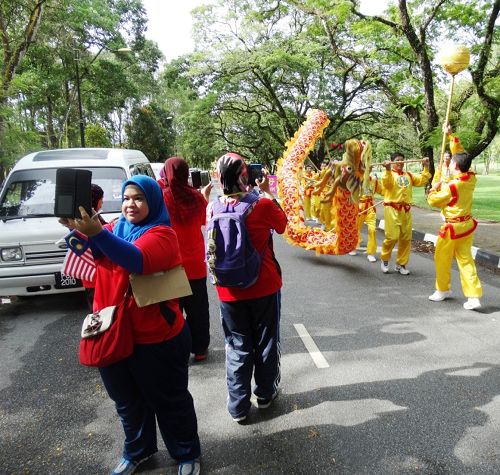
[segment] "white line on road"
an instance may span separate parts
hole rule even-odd
[[[293,324],[299,336],[303,342],[317,368],[327,368],[330,366],[311,337],[303,324]]]

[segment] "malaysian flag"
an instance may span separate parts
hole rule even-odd
[[[96,268],[91,250],[88,248],[80,257],[71,250],[68,250],[63,265],[61,272],[62,274],[71,276],[75,278],[92,282],[95,276]]]
[[[64,237],[69,249],[66,255],[61,272],[62,274],[92,282],[94,279],[96,268],[88,240],[84,235],[75,230]]]

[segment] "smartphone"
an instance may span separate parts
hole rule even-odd
[[[201,188],[202,185],[201,180],[201,171],[199,170],[192,170],[190,174],[191,176],[191,182],[193,187],[197,189]]]
[[[253,186],[257,186],[256,179],[260,180],[263,178],[262,169],[262,164],[253,164],[253,163],[248,165],[248,176],[249,174],[248,184]]]
[[[209,184],[211,180],[210,181],[210,176],[208,171],[201,171],[201,184],[203,187]]]

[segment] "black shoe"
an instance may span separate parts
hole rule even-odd
[[[264,409],[268,408],[277,397],[278,395],[278,391],[277,391],[270,397],[272,398],[265,398],[257,397],[257,407],[260,409]]]

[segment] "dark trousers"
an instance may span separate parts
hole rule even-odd
[[[103,382],[110,397],[115,403],[117,412],[121,420],[125,434],[123,455],[127,460],[138,461],[151,455],[157,451],[156,425],[155,416],[164,442],[171,456],[179,462],[194,459],[200,455],[200,446],[197,430],[197,421],[192,397],[188,390],[188,361],[190,354],[191,340],[188,326],[184,325],[182,332],[172,339],[156,344],[144,344],[136,345],[132,356],[113,365],[99,369]]]
[[[255,299],[230,302],[220,302],[221,317],[226,346],[226,369],[228,393],[228,410],[232,417],[240,417],[246,415],[250,409],[251,385],[252,373],[255,381],[254,394],[260,398],[270,398],[277,391],[280,380],[280,292],[271,295]]]
[[[186,320],[191,330],[192,342],[192,353],[197,354],[204,354],[208,348],[210,341],[209,314],[209,303],[208,299],[206,278],[200,279],[193,279],[189,281],[193,294],[180,299],[180,306],[186,315]]]

